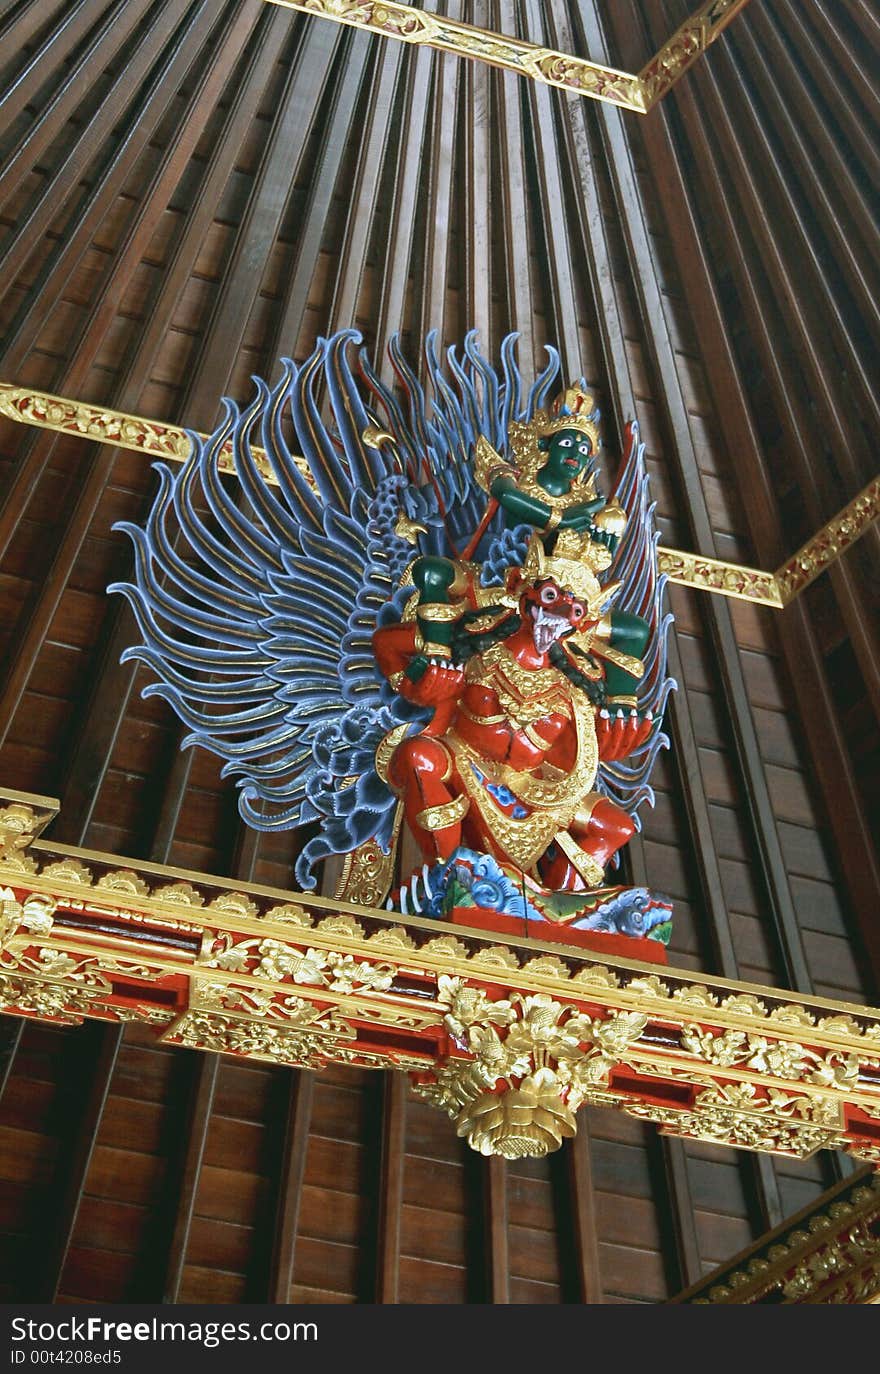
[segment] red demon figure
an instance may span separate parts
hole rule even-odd
[[[509,570],[506,588],[477,588],[473,577],[463,577],[459,602],[453,585],[443,617],[453,623],[450,656],[433,656],[416,619],[376,630],[373,643],[380,670],[405,699],[434,709],[433,719],[421,732],[400,742],[388,762],[388,781],[403,801],[406,820],[428,861],[449,858],[459,845],[490,854],[530,875],[552,890],[580,890],[601,885],[608,861],[633,834],[634,822],[623,809],[594,790],[599,762],[622,759],[650,736],[653,718],[638,714],[633,693],[644,668],[638,659],[613,647],[615,638],[641,653],[648,638],[648,625],[637,617],[615,617],[605,612],[617,588],[601,586],[590,565],[590,541],[573,531],[560,534],[552,557],[534,534],[524,566]],[[490,594],[496,604],[478,605]]]

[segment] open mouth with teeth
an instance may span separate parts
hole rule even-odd
[[[541,605],[531,605],[529,609],[533,622],[533,636],[536,647],[541,654],[546,654],[553,643],[573,627],[567,616],[554,614]]]

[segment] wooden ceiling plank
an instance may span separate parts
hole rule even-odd
[[[53,8],[56,14],[66,7],[67,0],[54,0],[54,5],[44,0],[32,0],[28,3],[20,4],[18,0],[6,0],[0,14],[0,43],[3,53],[19,53],[32,42],[36,34],[50,22],[50,13]]]
[[[82,142],[74,144],[50,177],[41,194],[23,214],[0,255],[0,281],[11,283],[31,258],[60,212],[91,170],[93,180],[86,191],[82,193],[51,257],[45,261],[7,329],[2,360],[5,369],[15,375],[44,326],[46,310],[61,299],[75,266],[88,247],[96,229],[124,185],[174,92],[196,57],[205,37],[207,0],[188,17],[186,0],[168,0],[166,23],[151,26],[121,69],[88,125],[89,168],[85,169]],[[108,137],[119,122],[125,123],[125,134],[114,144]],[[153,69],[153,75],[143,96],[139,88]],[[108,147],[99,165],[94,165],[95,158]]]
[[[878,275],[876,260],[878,232],[870,201],[864,194],[869,186],[863,171],[856,177],[849,149],[847,156],[827,127],[817,118],[814,87],[806,81],[791,49],[778,32],[777,26],[767,11],[756,7],[736,37],[747,57],[748,71],[753,76],[767,108],[774,110],[774,121],[783,132],[787,151],[796,164],[799,183],[804,190],[833,248],[833,261],[843,269],[860,310],[876,324],[880,319]],[[862,240],[854,243],[851,225]]]
[[[347,34],[348,46],[342,48],[343,62],[341,77],[334,82],[331,106],[326,119],[321,145],[296,245],[288,271],[288,283],[273,342],[269,350],[269,356],[300,356],[297,350],[305,324],[311,287],[325,238],[332,204],[344,166],[344,158],[358,107],[361,89],[367,75],[370,41],[364,33]],[[306,353],[314,343],[313,338],[303,346]]]
[[[406,322],[407,300],[419,202],[419,187],[433,67],[440,60],[430,49],[422,48],[408,54],[402,69],[404,95],[401,118],[401,135],[398,143],[393,182],[389,191],[390,218],[381,284],[376,332],[379,373],[385,382],[391,384],[394,376],[387,345],[393,335],[402,331]],[[419,225],[419,232],[431,234],[431,226]],[[422,341],[416,340],[416,349]]]
[[[522,83],[514,73],[502,71],[490,73],[490,82],[494,88],[494,126],[498,131],[494,152],[499,162],[501,205],[499,231],[503,239],[504,295],[508,312],[508,329],[519,334],[518,357],[524,373],[534,369],[536,360],[535,309],[539,296],[538,283],[534,280],[533,269],[537,256],[533,251],[533,228],[526,165],[528,142],[523,120]],[[494,1],[491,17],[492,28],[500,27],[501,19],[498,0]]]
[[[668,1212],[672,1226],[681,1288],[697,1281],[703,1272],[701,1254],[695,1214],[694,1199],[690,1181],[687,1150],[682,1140],[660,1135],[657,1138],[660,1149],[669,1201]]]
[[[176,1186],[173,1190],[174,1212],[163,1280],[162,1303],[177,1303],[179,1297],[195,1204],[216,1086],[220,1056],[213,1053],[192,1054],[192,1075],[187,1125],[184,1134],[179,1168],[173,1176]]]
[[[741,379],[709,258],[678,158],[672,155],[673,136],[668,111],[640,128],[652,167],[664,167],[664,175],[655,178],[661,208],[690,271],[682,275],[683,289],[707,359],[706,373],[712,398],[729,451],[755,498],[744,505],[752,541],[760,559],[772,565],[781,558],[783,533],[776,516],[776,501],[770,476],[761,457],[761,444],[752,418],[747,391]],[[805,603],[792,604],[775,625],[800,711],[800,720],[841,861],[841,879],[865,935],[876,930],[875,914],[880,904],[880,874],[841,727]],[[697,119],[694,97],[683,86],[678,93],[678,106],[697,158],[709,157],[710,145]],[[847,611],[845,621],[864,615],[850,579],[842,583],[832,572],[835,590]],[[763,317],[758,300],[749,300],[752,326],[758,328]],[[876,977],[880,982],[880,939],[876,937],[872,959]],[[764,353],[769,359],[775,352],[767,340]],[[801,431],[793,421],[790,427],[792,438]],[[719,196],[717,206],[721,211],[727,200]],[[731,209],[728,228],[735,222]]]
[[[34,1274],[26,1289],[29,1301],[55,1303],[82,1200],[86,1179],[94,1150],[124,1029],[123,1023],[110,1025],[89,1023],[80,1029],[78,1049],[81,1060],[81,1088],[78,1093],[82,1106],[81,1113],[72,1119],[70,1138],[61,1152],[56,1185],[46,1199],[45,1224],[37,1229],[40,1240],[39,1272]]]
[[[786,450],[796,462],[800,494],[812,524],[821,524],[827,503],[837,498],[829,489],[830,477],[826,463],[816,464],[812,439],[816,421],[812,411],[812,396],[808,406],[802,398],[801,372],[799,363],[796,376],[786,371],[786,360],[791,356],[788,338],[777,339],[773,333],[755,282],[746,266],[750,256],[745,225],[755,203],[736,208],[722,189],[718,174],[702,179],[714,212],[724,227],[731,250],[729,255],[740,299],[748,315],[751,336],[758,347],[766,374],[773,380],[779,418],[786,430]],[[880,655],[850,561],[840,559],[829,571],[842,616],[876,713],[880,715]],[[714,119],[710,134],[705,126],[706,94],[697,100],[695,91],[684,87],[677,96],[687,134],[700,166],[714,167],[719,134]],[[875,546],[880,536],[875,528],[868,536]],[[849,441],[843,437],[843,452],[849,452]],[[796,289],[789,278],[787,290]],[[856,480],[855,470],[849,475]]]
[[[575,288],[575,272],[565,204],[570,190],[564,183],[562,172],[570,170],[564,149],[558,145],[553,111],[555,99],[548,88],[529,82],[525,93],[530,113],[531,135],[530,153],[534,160],[539,196],[536,212],[543,226],[545,253],[543,265],[549,270],[549,280],[545,296],[553,322],[552,341],[560,352],[564,380],[567,384],[580,378],[583,368],[578,321],[578,303]],[[546,12],[551,44],[555,41],[556,30],[550,12],[536,0],[519,0],[524,20],[523,35],[531,41],[546,42],[541,14]]]
[[[814,0],[807,13],[814,24],[824,51],[826,67],[832,65],[850,82],[856,97],[863,105],[863,117],[866,123],[880,124],[880,98],[876,78],[876,68],[871,68],[871,57],[876,51],[878,28],[875,14],[871,14],[870,6],[859,2],[845,8],[847,13],[861,29],[866,41],[855,50],[848,42],[839,21],[840,6],[829,6],[828,0]]]
[[[129,380],[122,388],[122,403],[136,405],[163,342],[216,211],[217,203],[235,164],[241,142],[255,114],[277,56],[267,25],[263,25],[223,124],[192,211],[187,220],[156,298],[151,302],[145,327],[126,369]],[[137,639],[137,625],[127,604],[118,603],[107,623],[101,667],[90,703],[84,703],[79,714],[83,724],[72,745],[63,792],[63,807],[57,823],[56,836],[64,843],[73,839],[67,828],[79,817],[85,832],[89,824],[127,710],[137,669],[132,665],[119,662],[123,650]],[[223,76],[228,79],[234,62],[236,42],[244,38],[236,25],[224,50]],[[263,14],[261,2],[249,5],[250,23]],[[65,809],[69,810],[70,820],[65,820]]]
[[[801,364],[808,362],[807,376],[815,420],[832,439],[836,468],[853,491],[876,474],[876,451],[857,435],[847,432],[839,401],[840,375],[834,356],[846,356],[848,380],[869,421],[880,421],[876,382],[850,329],[825,268],[825,255],[816,251],[805,228],[799,208],[767,132],[768,112],[778,130],[785,127],[786,109],[776,93],[770,96],[756,79],[761,65],[754,46],[740,37],[748,58],[741,72],[729,47],[721,48],[711,69],[696,76],[703,88],[707,108],[714,108],[713,128],[715,148],[723,156],[748,223],[757,240],[765,269],[774,282],[776,299]],[[814,207],[822,202],[823,191],[811,148],[800,184]],[[863,313],[878,322],[877,301],[862,301]],[[767,108],[763,118],[749,84],[755,83]],[[835,243],[834,259],[846,263],[852,256]],[[880,245],[880,235],[875,227],[871,246],[875,253]],[[774,72],[771,85],[783,82],[786,72]],[[857,461],[862,448],[865,464]]]
[[[124,239],[93,312],[77,359],[77,371],[83,373],[87,360],[93,358],[115,316],[118,305],[118,292],[140,261],[153,236],[159,219],[195,148],[202,130],[205,104],[218,98],[228,73],[223,58],[231,62],[250,22],[241,14],[193,90],[186,109]],[[95,454],[84,483],[78,489],[69,519],[26,625],[19,630],[18,652],[0,693],[0,744],[5,739],[102,497],[117,451],[110,446],[101,446]],[[10,500],[0,514],[0,555],[4,551],[15,528],[16,509]],[[135,378],[142,385],[142,372],[134,358],[122,380],[123,396]],[[49,461],[50,443],[42,462]]]
[[[184,406],[188,425],[199,429],[212,427],[236,356],[240,352],[250,316],[261,290],[263,273],[254,271],[254,263],[266,264],[277,235],[319,105],[340,32],[331,26],[307,25],[293,57],[285,87],[263,149],[242,220],[238,226],[231,256],[224,269],[222,285],[204,334]],[[289,35],[290,19],[282,12],[272,12],[266,51],[276,51]]]
[[[490,222],[490,194],[489,179],[491,163],[490,131],[491,123],[491,92],[490,71],[481,63],[466,63],[463,75],[463,136],[464,142],[463,191],[460,202],[463,223],[459,224],[464,244],[465,287],[464,294],[464,326],[461,333],[474,328],[485,349],[494,338],[492,330],[492,294],[494,287]],[[470,22],[481,28],[489,27],[491,20],[489,0],[474,0]]]
[[[726,148],[744,177],[747,194],[737,212],[712,177],[705,182],[736,251],[732,264],[741,299],[748,308],[753,338],[759,343],[764,367],[778,387],[780,417],[786,425],[789,452],[797,464],[800,494],[811,521],[822,522],[821,510],[837,499],[840,483],[836,480],[838,469],[846,482],[858,483],[860,470],[850,456],[863,442],[857,426],[848,430],[829,390],[831,376],[839,377],[839,362],[820,358],[808,331],[800,334],[803,350],[799,350],[795,376],[785,372],[786,361],[793,358],[789,329],[797,330],[797,321],[790,318],[783,339],[773,335],[753,279],[746,265],[751,257],[742,226],[753,213],[759,225],[765,221],[760,199],[726,116],[721,95],[713,84],[708,95],[702,91],[698,114],[687,95],[684,100],[691,136],[704,149],[707,160],[714,157],[719,146]],[[847,630],[876,713],[880,713],[880,650],[871,621],[864,612],[851,565],[841,560],[831,571]],[[812,437],[818,422],[825,435],[828,425],[833,433],[834,465],[816,461]],[[773,242],[773,260],[782,273],[777,299],[798,295],[796,284],[782,262],[780,249]],[[708,139],[701,127],[707,103],[717,110]],[[875,555],[880,543],[880,530],[875,526],[866,535],[871,553]],[[809,396],[804,393],[802,358],[811,359]],[[825,400],[823,421],[817,421],[814,406],[821,393]],[[766,249],[768,229],[761,241]]]
[[[192,369],[184,406],[190,425],[204,429],[212,424],[261,287],[261,277],[253,271],[253,262],[265,263],[279,228],[291,186],[319,105],[324,79],[339,37],[338,31],[307,25],[302,43],[297,47],[283,95],[264,148],[222,284]],[[163,793],[162,803],[150,850],[153,861],[168,862],[183,808],[194,760],[193,750],[177,751]],[[289,21],[283,12],[271,13],[266,51],[270,52],[289,32]]]
[[[508,1168],[506,1159],[496,1155],[483,1160],[484,1223],[485,1227],[485,1258],[487,1273],[488,1301],[494,1304],[507,1304],[511,1303],[508,1215]]]
[[[62,65],[106,7],[108,0],[76,0],[58,13],[53,27],[46,32],[35,50],[0,97],[0,138],[5,134],[20,112],[39,91],[49,68]],[[3,36],[4,52],[15,52],[12,43],[22,46],[33,38],[39,25],[46,22],[45,6],[39,15],[40,4],[36,4],[15,19]]]
[[[0,1032],[0,1099],[1,1101],[9,1079],[16,1053],[20,1043],[25,1022],[24,1018],[4,1015]]]
[[[457,191],[453,189],[453,182],[459,89],[462,65],[458,59],[448,54],[438,54],[430,115],[430,155],[422,173],[428,180],[425,221],[426,229],[422,275],[415,302],[416,337],[422,341],[431,329],[437,329],[440,348],[450,342],[446,326],[448,285],[450,269],[451,232]],[[462,10],[460,0],[447,0],[445,15],[455,20],[461,20]]]
[[[591,1156],[591,1141],[586,1109],[579,1113],[577,1134],[563,1146],[566,1157],[568,1190],[570,1197],[571,1217],[575,1246],[580,1302],[587,1304],[601,1304],[603,1300],[601,1266]]]
[[[406,1115],[408,1080],[404,1073],[388,1070],[383,1076],[382,1130],[379,1175],[376,1279],[375,1302],[379,1304],[396,1304],[400,1302],[400,1274],[401,1228],[405,1159]]]
[[[339,254],[336,278],[328,321],[328,332],[356,326],[371,238],[378,207],[384,162],[390,142],[391,124],[398,81],[403,65],[403,47],[374,39],[375,55],[367,109],[359,145],[357,162]]]
[[[153,0],[140,0],[106,16],[100,27],[89,39],[88,47],[72,62],[60,70],[57,86],[44,96],[34,120],[4,163],[2,181],[0,185],[0,204],[5,205],[46,152],[49,146],[82,101],[84,91],[115,59],[150,6]]]
[[[312,1107],[314,1075],[310,1070],[290,1070],[290,1095],[278,1189],[267,1299],[269,1303],[286,1304],[291,1301],[296,1244]]]
[[[809,84],[827,108],[832,108],[835,122],[853,151],[854,159],[864,170],[866,185],[877,185],[880,181],[880,149],[877,145],[874,129],[854,95],[839,78],[839,70],[829,62],[824,46],[813,25],[818,21],[815,9],[808,10],[797,0],[775,0],[774,17],[796,49],[799,62],[803,64]]]

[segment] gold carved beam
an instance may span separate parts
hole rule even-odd
[[[419,7],[383,0],[268,0],[274,4],[412,44],[426,46],[512,71],[535,81],[644,114],[656,104],[744,7],[749,0],[711,0],[701,5],[638,73],[628,73],[590,60],[453,20]]]
[[[675,1304],[753,1305],[758,1304],[871,1304],[880,1302],[880,1174],[862,1170],[854,1177],[846,1179],[729,1261],[671,1300]]]
[[[880,1010],[721,979],[561,944],[449,924],[31,839],[47,811],[45,798],[0,793],[0,835],[9,830],[15,842],[0,847],[0,1011],[69,1025],[87,1018],[145,1023],[166,1043],[318,1070],[332,1063],[406,1071],[423,1098],[447,1111],[477,1150],[516,1157],[532,1109],[537,1137],[526,1153],[541,1154],[576,1132],[574,1113],[584,1102],[607,1106],[659,1125],[662,1132],[804,1159],[822,1148],[843,1148],[857,1158],[880,1165]],[[514,1106],[515,1121],[508,1131],[502,1115]]]
[[[880,480],[878,476],[774,573],[665,547],[658,546],[658,567],[675,583],[777,609],[784,608],[841,555],[880,517]],[[184,428],[46,393],[0,381],[0,415],[25,424],[120,447],[157,458],[180,462],[186,459],[191,444]],[[254,445],[252,453],[266,480],[274,484],[275,478],[262,450]],[[231,444],[227,444],[219,460],[220,469],[235,475]]]

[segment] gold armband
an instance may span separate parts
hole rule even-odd
[[[463,604],[456,605],[454,604],[429,602],[418,605],[416,613],[418,619],[430,622],[448,622],[458,620],[464,612],[465,608]]]
[[[419,812],[416,817],[416,822],[431,832],[447,828],[461,820],[469,809],[470,801],[467,796],[462,795],[446,803],[426,808]]]
[[[561,511],[557,510],[552,510],[550,516],[540,532],[543,534],[548,534],[554,531],[560,525],[562,517]]]
[[[538,748],[544,750],[548,749],[552,742],[545,739],[539,734],[533,724],[526,724],[523,728],[523,733],[530,742]]]

